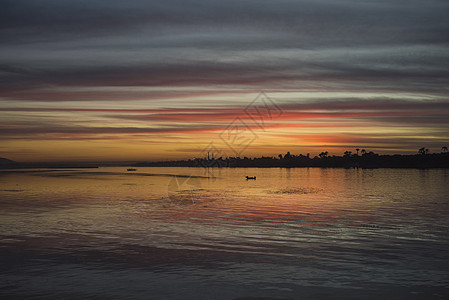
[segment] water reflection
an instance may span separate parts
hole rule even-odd
[[[176,298],[178,293],[157,288],[177,279],[189,298],[197,298],[199,287],[214,286],[219,292],[216,299],[230,299],[245,295],[248,290],[255,295],[291,298],[298,294],[320,291],[329,294],[365,296],[380,294],[363,294],[363,289],[394,291],[403,296],[415,291],[428,295],[422,285],[429,287],[437,294],[444,295],[449,276],[448,254],[449,204],[446,196],[449,191],[447,170],[403,170],[385,169],[375,170],[353,169],[221,169],[206,177],[203,169],[175,168],[141,168],[131,174],[122,168],[99,168],[101,169],[12,171],[2,173],[0,195],[1,236],[0,249],[6,267],[1,274],[2,286],[12,295],[31,296],[45,291],[48,296],[62,295],[58,288],[40,281],[38,285],[29,279],[37,273],[68,287],[76,281],[72,292],[81,293],[82,276],[96,276],[97,284],[108,288],[111,296],[118,297],[122,294],[108,280],[122,272],[140,283],[143,277],[155,283],[151,291],[159,291],[154,298]],[[136,291],[129,290],[129,282],[113,282],[136,297],[144,297],[145,286]],[[255,181],[244,180],[246,175],[257,176]],[[86,289],[86,296],[93,297],[96,292]],[[55,279],[53,273],[70,279]],[[352,288],[360,292],[353,295]]]

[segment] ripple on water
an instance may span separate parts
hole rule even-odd
[[[308,287],[312,289],[311,295],[318,295],[325,288],[335,289],[327,296],[346,295],[348,288],[360,291],[365,289],[390,291],[396,288],[419,290],[424,285],[434,292],[444,294],[441,287],[449,284],[449,243],[447,235],[449,229],[448,182],[440,171],[422,173],[411,171],[398,173],[407,179],[407,188],[398,189],[392,178],[399,176],[396,170],[360,170],[356,172],[336,169],[252,170],[258,181],[247,182],[242,179],[247,170],[234,169],[224,170],[214,181],[201,177],[198,169],[190,170],[196,179],[188,181],[188,169],[142,169],[142,175],[127,175],[114,168],[110,173],[106,167],[101,172],[71,171],[62,176],[55,172],[50,176],[30,176],[25,173],[3,176],[0,205],[1,227],[0,252],[3,269],[0,274],[2,286],[25,298],[38,295],[66,296],[64,288],[75,294],[86,286],[86,296],[93,298],[99,286],[109,291],[110,298],[121,298],[123,290],[131,298],[150,295],[161,299],[174,297],[181,291],[173,289],[173,285],[182,286],[181,298],[200,298],[198,293],[212,287],[220,291],[217,299],[234,299],[250,288],[254,295],[278,298],[294,298]],[[420,181],[432,181],[431,189]],[[353,299],[364,298],[362,294],[354,294]],[[242,288],[238,293],[225,293]],[[178,171],[180,180],[173,180]],[[15,281],[7,283],[4,278]],[[89,180],[98,177],[103,180]]]

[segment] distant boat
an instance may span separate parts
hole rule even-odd
[[[138,169],[132,168],[128,168],[127,171],[135,171]]]
[[[246,176],[246,180],[256,180],[256,176],[250,177],[251,176]]]

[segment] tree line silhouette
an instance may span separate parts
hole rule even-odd
[[[276,157],[264,156],[252,158],[244,157],[224,157],[212,158],[208,157],[185,160],[138,163],[135,166],[150,166],[205,167],[280,167],[288,168],[293,167],[342,167],[349,168],[353,167],[370,168],[449,168],[449,155],[447,146],[443,146],[440,153],[429,153],[429,149],[424,147],[417,150],[417,154],[405,155],[398,154],[390,155],[381,155],[365,149],[356,148],[354,153],[350,150],[345,151],[342,156],[334,155],[330,156],[328,151],[324,151],[313,157],[308,153],[305,155],[301,154],[295,155],[288,152],[284,154],[280,154]]]
[[[353,167],[368,168],[449,168],[449,154],[447,146],[443,146],[440,153],[430,153],[429,149],[424,147],[418,149],[417,154],[405,155],[396,154],[392,155],[381,155],[364,149],[356,148],[354,154],[352,150],[347,150],[340,156],[334,155],[330,156],[328,151],[324,151],[315,156],[311,157],[309,153],[305,155],[301,154],[296,155],[289,152],[275,156],[264,156],[252,158],[244,157],[221,157],[207,156],[203,158],[197,158],[186,160],[169,161],[147,162],[140,162],[132,164],[126,163],[127,166],[132,165],[136,167],[203,167],[207,168],[222,167],[279,167],[283,168],[300,167],[340,167],[349,168]],[[122,165],[125,163],[71,162],[47,162],[21,163],[0,157],[0,169],[48,168],[96,168],[100,165],[105,166],[111,166]]]

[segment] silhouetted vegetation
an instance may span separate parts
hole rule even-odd
[[[356,148],[354,153],[350,150],[344,151],[342,156],[333,155],[329,156],[329,151],[323,151],[312,158],[308,152],[306,155],[300,154],[292,154],[289,152],[272,157],[270,156],[265,156],[253,158],[243,157],[222,157],[214,158],[214,156],[194,159],[173,161],[143,162],[136,163],[122,162],[97,163],[93,162],[84,163],[76,162],[69,163],[65,162],[39,163],[21,163],[9,160],[4,158],[0,158],[0,169],[48,168],[95,168],[99,166],[115,166],[158,167],[203,167],[207,168],[224,167],[279,167],[283,168],[306,167],[338,167],[349,168],[353,167],[368,168],[449,168],[449,154],[447,146],[443,146],[440,153],[430,153],[429,149],[423,147],[418,149],[417,154],[407,155],[382,155],[363,149]]]
[[[324,151],[313,157],[308,154],[305,155],[301,154],[296,155],[289,152],[285,154],[280,154],[275,157],[267,157],[265,156],[253,158],[243,157],[245,158],[236,157],[209,159],[206,157],[187,160],[141,163],[136,164],[136,166],[168,166],[191,167],[281,167],[285,168],[300,167],[341,167],[348,168],[352,167],[371,168],[449,168],[449,153],[444,145],[441,153],[429,153],[429,149],[424,147],[417,150],[417,154],[411,155],[380,155],[373,152],[357,148],[355,154],[349,150],[345,151],[342,156],[329,156],[328,151]]]

